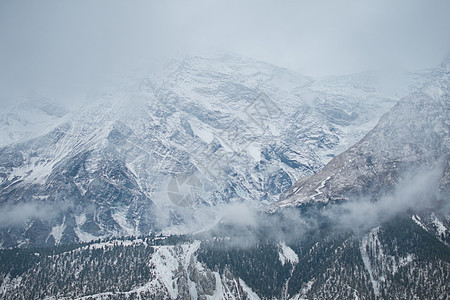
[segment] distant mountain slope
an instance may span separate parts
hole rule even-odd
[[[445,67],[433,72],[434,81],[401,100],[380,119],[378,125],[347,151],[331,159],[333,151],[358,135],[357,130],[369,124],[372,114],[357,101],[354,109],[341,95],[313,97],[313,102],[291,102],[281,98],[283,117],[266,116],[262,134],[252,136],[253,131],[238,131],[248,123],[233,118],[240,115],[239,100],[230,95],[216,98],[220,93],[210,72],[205,78],[193,71],[192,62],[168,76],[167,82],[144,80],[137,96],[124,90],[91,107],[44,136],[1,148],[2,247],[18,246],[18,248],[0,250],[0,298],[117,299],[331,299],[445,299],[450,292],[449,201],[449,79]],[[187,235],[155,236],[122,239],[105,237],[160,232],[177,223],[188,227],[190,214],[206,206],[217,206],[237,199],[249,203],[261,200],[275,208],[270,213],[245,211],[245,205],[235,208],[229,218],[222,219],[208,229]],[[219,176],[203,171],[201,162],[210,159],[218,150],[221,155],[232,153]],[[239,86],[238,97],[259,95],[269,105],[276,94],[270,95],[270,87],[253,90]],[[165,192],[177,195],[163,203],[155,191],[167,175],[169,179]],[[316,172],[330,158],[329,163],[319,172],[298,182],[284,194],[291,184],[280,184],[294,177]],[[311,95],[314,83],[307,80],[307,86],[298,87],[299,95]],[[205,69],[218,71],[223,62],[212,61]],[[209,88],[214,90],[202,104],[196,100]],[[271,185],[258,185],[254,183],[275,175]],[[257,112],[246,119],[257,131],[260,123],[254,123]],[[233,61],[237,74],[243,72],[241,64]],[[262,147],[249,149],[248,140]],[[104,239],[84,244],[76,243],[98,238]],[[186,186],[190,187],[189,197],[183,197]],[[305,150],[289,155],[297,146]],[[288,197],[273,203],[279,195]],[[206,63],[195,58],[196,66]],[[308,110],[303,115],[297,105]],[[179,70],[183,75],[173,82]],[[381,110],[383,99],[376,106]],[[218,108],[207,107],[211,102]]]
[[[188,230],[186,225],[201,222],[193,213],[201,207],[213,207],[219,204],[242,201],[258,206],[273,203],[300,178],[316,173],[333,157],[363,136],[375,123],[379,116],[395,103],[395,98],[387,98],[376,80],[366,74],[354,75],[350,81],[339,77],[317,80],[262,62],[227,54],[211,58],[189,57],[171,62],[163,71],[136,79],[130,85],[112,87],[82,100],[82,109],[66,111],[53,104],[36,106],[45,128],[39,136],[33,131],[35,123],[25,129],[10,121],[10,114],[1,125],[12,139],[5,139],[0,150],[0,243],[1,247],[36,245],[49,245],[91,240],[100,237],[147,234],[151,232],[178,232]],[[20,105],[14,109],[23,124],[27,117],[19,112],[32,106]],[[334,88],[322,92],[324,84]],[[18,131],[26,139],[15,138]],[[427,75],[415,80],[427,80]]]
[[[324,202],[346,200],[359,197],[372,197],[377,198],[403,180],[406,175],[419,171],[425,167],[439,169],[441,173],[440,187],[441,191],[440,197],[447,202],[449,198],[449,186],[450,172],[449,165],[450,143],[450,86],[448,72],[439,74],[437,80],[428,84],[422,89],[413,93],[399,101],[390,111],[383,115],[376,127],[372,130],[360,141],[343,153],[333,159],[318,173],[300,180],[287,192],[284,199],[275,205],[279,207],[294,206],[312,202]]]
[[[69,112],[64,105],[59,104],[52,100],[34,95],[30,95],[21,102],[9,107],[4,107],[0,113],[0,147],[4,147],[13,143],[20,142],[45,134],[52,130],[67,119]]]

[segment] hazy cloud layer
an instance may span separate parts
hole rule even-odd
[[[404,175],[402,179],[394,190],[382,196],[376,201],[372,201],[365,198],[354,199],[339,205],[330,205],[323,208],[313,207],[303,212],[298,209],[281,209],[273,214],[262,213],[248,203],[230,203],[211,207],[207,206],[200,206],[191,211],[187,210],[188,215],[192,214],[190,218],[185,218],[180,232],[198,233],[202,236],[210,237],[217,236],[233,236],[244,241],[235,245],[246,247],[257,241],[262,233],[265,237],[287,241],[296,240],[309,231],[318,229],[321,223],[331,221],[336,230],[353,231],[357,233],[363,233],[405,212],[418,212],[429,209],[439,210],[440,213],[449,214],[448,202],[440,204],[439,185],[443,173],[441,164],[436,167],[426,167],[416,169]],[[47,220],[54,219],[74,206],[68,202],[62,202],[57,205],[48,203],[39,203],[35,202],[4,206],[0,211],[0,227],[16,226],[33,219]],[[159,212],[159,225],[163,228],[167,228],[171,211],[169,206],[169,210]],[[178,232],[178,230],[172,231],[173,227],[169,232]]]
[[[325,222],[330,222],[337,231],[352,231],[358,234],[365,233],[369,230],[404,213],[419,213],[425,210],[434,210],[444,214],[449,214],[448,203],[441,203],[442,198],[439,194],[439,184],[443,173],[442,162],[439,166],[418,168],[404,175],[394,190],[381,196],[375,201],[362,197],[340,204],[335,204],[322,207],[311,207],[303,212],[297,208],[281,209],[273,214],[262,214],[245,204],[234,204],[222,206],[222,212],[220,226],[208,233],[212,236],[219,235],[244,237],[245,243],[236,245],[245,247],[258,240],[258,236],[261,232],[264,236],[279,240],[295,241],[302,237],[305,233],[316,230]],[[205,223],[208,221],[199,219]]]
[[[415,211],[418,212],[428,209],[440,209],[439,194],[439,185],[443,172],[441,166],[433,168],[419,168],[408,174],[399,182],[394,191],[383,196],[376,202],[365,199],[358,199],[345,203],[338,207],[332,207],[324,213],[332,220],[336,220],[336,224],[346,230],[363,231],[370,229],[402,213]],[[441,210],[440,213],[448,213]]]
[[[29,203],[21,203],[14,205],[7,205],[2,207],[0,211],[0,228],[4,227],[20,225],[24,223],[33,219],[38,219],[43,221],[55,218],[62,212],[67,210],[73,207],[73,204],[68,202],[61,202],[57,205],[48,203],[43,203],[31,202]]]
[[[320,75],[346,73],[395,64],[408,69],[436,66],[450,47],[450,20],[448,16],[450,2],[445,0],[426,1],[412,0],[388,1],[359,1],[355,0],[335,1],[244,1],[114,1],[110,0],[86,1],[24,1],[2,0],[0,4],[0,74],[1,89],[0,101],[4,103],[15,93],[39,90],[50,93],[58,89],[65,92],[94,86],[112,73],[120,73],[140,65],[160,60],[178,53],[193,52],[211,48],[221,48],[278,64],[309,75]]]

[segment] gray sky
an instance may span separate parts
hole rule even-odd
[[[450,49],[450,0],[377,0],[251,1],[103,1],[95,0],[59,1],[32,1],[0,0],[0,103],[7,101],[8,93],[14,91],[25,92],[57,89],[68,90],[87,85],[93,86],[111,73],[119,73],[142,64],[185,52],[195,53],[199,50],[210,48],[221,48],[290,68],[303,74],[315,76],[349,73],[387,66],[396,66],[410,70],[436,66]]]

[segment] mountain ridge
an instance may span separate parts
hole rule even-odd
[[[332,200],[331,193],[335,200],[349,199],[350,196],[365,195],[371,192],[379,192],[397,183],[401,175],[406,172],[406,168],[418,167],[424,164],[437,164],[440,159],[443,166],[443,180],[448,182],[449,171],[448,166],[448,156],[450,143],[448,123],[449,115],[449,88],[448,79],[443,79],[427,85],[422,89],[402,99],[388,112],[383,115],[375,128],[351,148],[330,161],[320,172],[297,183],[286,195],[286,199],[279,202],[280,207],[301,204],[302,202],[317,201],[325,202]],[[387,166],[391,169],[386,173]]]
[[[143,234],[154,232],[179,232],[186,229],[185,223],[195,223],[202,220],[196,213],[200,208],[245,201],[252,206],[263,207],[277,200],[298,178],[316,173],[335,155],[352,143],[374,123],[380,113],[395,101],[378,95],[377,88],[366,88],[373,82],[364,76],[362,85],[347,87],[347,79],[343,80],[345,89],[340,89],[341,83],[337,80],[336,91],[322,92],[323,83],[262,62],[255,63],[242,58],[224,56],[218,59],[190,57],[174,62],[165,69],[165,76],[151,75],[141,77],[125,87],[116,87],[91,95],[80,111],[72,111],[56,120],[56,128],[43,136],[0,148],[0,203],[7,221],[9,212],[15,212],[13,224],[4,224],[1,235],[2,247],[39,243],[49,244],[67,242],[87,241],[101,237]],[[188,177],[193,178],[198,190],[187,207],[177,206],[178,200],[171,198],[169,182]],[[50,217],[30,213],[28,208],[55,206]]]

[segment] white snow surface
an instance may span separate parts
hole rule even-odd
[[[377,251],[378,243],[379,243],[378,236],[379,227],[373,229],[368,235],[364,236],[361,242],[360,249],[361,255],[364,265],[367,270],[369,274],[371,283],[372,283],[372,287],[376,296],[380,295],[379,294],[379,283],[375,278],[376,276],[372,268],[368,252],[367,250],[368,248],[375,252]]]
[[[91,221],[106,231],[101,235],[110,236],[148,234],[151,228],[161,227],[163,232],[176,226],[172,215],[188,221],[201,206],[214,206],[235,201],[244,201],[251,206],[262,208],[279,200],[281,195],[297,180],[316,173],[335,156],[362,137],[378,119],[401,95],[383,95],[376,82],[364,74],[322,79],[314,79],[270,64],[231,54],[222,53],[211,57],[189,56],[169,63],[162,71],[147,70],[109,87],[98,89],[79,99],[80,105],[66,108],[51,100],[33,101],[47,105],[18,105],[0,112],[1,146],[18,162],[1,170],[0,182],[23,193],[22,199],[31,197],[27,193],[42,192],[34,196],[48,195],[48,203],[67,196],[77,208],[72,217],[77,218],[76,234],[81,241],[89,241],[99,237],[80,229],[81,223]],[[173,177],[193,174],[199,179],[201,191],[188,208],[179,208],[169,199],[167,184]],[[99,181],[105,182],[112,188],[122,191],[128,189],[110,168],[120,168],[120,173],[129,179],[133,203],[115,203],[109,199],[97,198]],[[141,208],[155,204],[152,208],[157,225],[138,232],[150,212]],[[106,216],[119,225],[111,228],[100,222],[108,212],[114,212]],[[424,82],[425,77],[414,78],[414,82]],[[39,132],[27,132],[35,125]],[[324,190],[319,186],[317,190],[319,198]],[[80,221],[83,215],[91,220]]]
[[[262,299],[249,287],[248,286],[243,280],[239,278],[239,282],[242,288],[247,294],[248,299],[253,300],[257,300]]]
[[[433,213],[431,217],[432,219],[433,224],[436,226],[437,234],[438,232],[439,236],[446,236],[448,231],[444,224],[438,219],[434,213]]]
[[[286,262],[292,263],[290,264],[297,264],[299,261],[299,259],[296,253],[290,247],[285,244],[285,242],[281,242],[279,245],[280,248],[279,253],[279,258],[283,266]]]
[[[411,217],[413,221],[423,229],[426,231],[428,231],[428,229],[422,221],[420,217],[416,215],[412,215]]]
[[[55,244],[59,244],[63,233],[66,227],[64,223],[60,225],[58,225],[53,227],[50,234],[54,237],[55,241]]]

